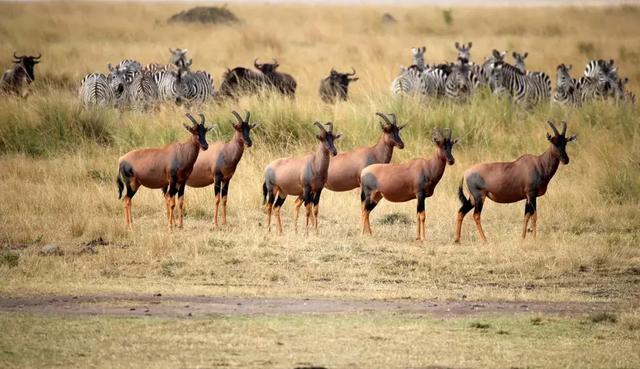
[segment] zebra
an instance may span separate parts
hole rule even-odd
[[[635,105],[637,101],[636,95],[632,91],[626,90],[626,85],[629,80],[626,76],[624,79],[618,79],[618,80],[614,89],[614,95],[617,102],[625,102],[630,104]]]
[[[599,92],[598,97],[606,99],[614,96],[614,88],[618,81],[617,69],[614,66],[614,60],[605,61],[605,60],[600,59],[598,60],[592,60],[588,62],[584,72],[584,77],[596,78]],[[584,82],[588,84],[592,82],[585,80]]]
[[[525,54],[520,54],[514,51],[513,53],[512,51],[512,56],[515,62],[514,66],[521,71],[521,72],[526,74],[525,61],[524,61],[527,57],[528,56],[528,52],[523,53]]]
[[[543,72],[531,72],[524,74],[514,66],[504,62],[496,62],[494,64],[489,83],[493,93],[498,94],[506,93],[517,103],[524,103],[528,106],[533,106],[551,97],[551,81],[547,74]]]
[[[127,69],[125,70],[135,71],[139,71],[142,69],[142,65],[137,61],[132,59],[125,59],[121,61],[113,68]],[[110,71],[112,69],[110,64],[109,63],[109,67]]]
[[[145,65],[142,69],[153,73],[161,71],[172,70],[178,70],[179,67],[188,63],[190,63],[191,59],[187,60],[186,55],[188,49],[177,48],[174,50],[170,48],[169,49],[171,56],[169,60],[169,64],[152,63]]]
[[[483,86],[488,86],[491,73],[494,63],[499,62],[503,62],[505,57],[507,53],[506,51],[500,52],[493,48],[492,54],[484,60],[483,64],[477,64],[472,67],[473,74],[476,76],[477,82],[476,88]]]
[[[576,106],[580,106],[582,101],[577,81],[570,76],[571,65],[567,66],[564,64],[560,64],[557,68],[556,90],[553,96],[553,102],[557,104]]]
[[[441,68],[434,67],[430,67],[423,71],[421,75],[420,87],[422,94],[428,96],[441,97],[445,96],[445,86],[448,74]]]
[[[191,72],[189,68],[191,64],[190,62],[180,67],[176,74],[175,89],[177,94],[176,103],[181,104],[183,103],[188,106],[195,104],[202,104],[207,100],[214,97],[213,79],[209,73],[205,71],[201,71]]]
[[[106,76],[100,73],[87,74],[82,80],[79,90],[79,97],[82,104],[86,106],[92,105],[105,106],[109,106],[113,104],[114,100],[114,95]]]
[[[126,86],[126,96],[127,104],[133,108],[147,110],[154,107],[158,100],[158,86],[155,81],[153,73],[146,71],[139,71],[134,73],[133,77],[130,82]]]
[[[176,87],[177,71],[161,70],[154,73],[153,76],[155,82],[158,88],[158,99],[161,101],[170,101],[175,102],[177,101],[178,93]]]
[[[580,99],[580,104],[587,103],[594,100],[599,100],[603,98],[603,92],[600,86],[599,80],[597,77],[587,76],[581,76],[577,83],[577,86]]]
[[[425,45],[421,47],[413,48],[411,49],[413,57],[413,65],[415,65],[420,71],[424,71],[427,67],[425,63],[424,54],[426,50],[426,49]]]
[[[472,46],[472,42],[467,43],[469,44],[464,44],[464,42],[461,46],[457,41],[453,44],[458,51],[458,56],[457,58],[460,63],[468,63],[470,60],[470,49]]]
[[[472,72],[471,64],[466,63],[463,63],[454,65],[451,73],[447,76],[445,84],[445,97],[459,101],[463,101],[470,97],[474,89],[474,85],[471,78]]]
[[[402,67],[399,75],[392,81],[391,86],[391,93],[396,96],[405,95],[417,94],[422,92],[421,85],[421,78],[422,72],[415,66],[413,65],[407,68]]]

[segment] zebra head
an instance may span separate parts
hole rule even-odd
[[[423,69],[426,67],[425,62],[424,55],[426,50],[426,46],[421,46],[423,47],[415,47],[411,49],[413,57],[413,63],[420,68]]]
[[[173,49],[169,48],[171,55],[170,59],[169,64],[175,65],[179,67],[182,65],[184,65],[189,62],[189,61],[186,56],[188,49],[183,49],[179,48]]]
[[[461,45],[457,42],[456,41],[454,45],[458,51],[458,60],[462,63],[468,63],[470,59],[470,49],[472,46],[472,41],[467,44],[463,44]]]
[[[512,54],[512,56],[515,62],[514,66],[520,70],[521,72],[526,73],[525,62],[526,57],[527,59],[528,53],[528,52],[523,53],[525,54],[520,54],[514,51]]]
[[[19,56],[14,52],[13,56],[15,57],[13,61],[16,65],[20,65],[25,71],[28,77],[30,82],[35,80],[34,70],[34,66],[40,62],[41,54],[37,56]]]
[[[568,66],[564,64],[560,64],[557,68],[557,80],[556,84],[558,90],[563,90],[567,88],[572,88],[574,84],[574,81],[570,74],[572,68],[572,64]],[[571,90],[567,92],[572,92]]]
[[[108,64],[108,68],[110,72],[107,79],[110,87],[114,94],[117,99],[122,97],[129,82],[128,74],[129,74],[127,69],[120,66],[113,67],[111,64]]]
[[[618,81],[617,69],[614,66],[614,60],[612,59],[608,61],[601,61],[599,67],[600,71],[597,75],[598,81],[598,88],[604,98],[614,95],[615,91],[614,90]]]

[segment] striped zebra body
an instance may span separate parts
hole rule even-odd
[[[422,73],[416,66],[412,66],[408,68],[402,68],[400,75],[393,80],[391,84],[391,93],[396,96],[417,94],[422,92],[421,87],[421,77]]]
[[[158,87],[151,72],[140,71],[135,73],[126,88],[126,99],[129,106],[135,109],[140,109],[147,110],[153,107],[158,102]]]
[[[113,92],[108,82],[107,77],[103,74],[93,73],[85,76],[82,80],[79,92],[79,97],[82,104],[86,106],[92,105],[105,106],[109,106],[113,104],[114,100]]]
[[[439,97],[443,97],[445,94],[445,86],[447,78],[446,72],[439,68],[431,67],[422,72],[421,77],[420,87],[422,94],[428,96]]]
[[[516,103],[524,103],[530,107],[550,98],[551,94],[551,81],[547,74],[542,72],[530,72],[525,74],[515,67],[507,63],[502,62],[500,63],[494,63],[494,67],[492,71],[489,84],[494,94],[506,94],[512,98]]]
[[[448,98],[460,101],[466,100],[472,95],[474,88],[471,78],[471,71],[472,69],[470,65],[466,63],[462,63],[454,66],[452,72],[447,77],[445,84],[445,96]]]
[[[177,79],[176,72],[169,71],[163,70],[165,71],[159,71],[154,73],[154,81],[156,82],[158,89],[158,97],[160,101],[170,101],[175,103],[178,96],[178,93],[176,87],[176,81]]]
[[[596,79],[597,83],[597,87],[599,91],[598,98],[602,98],[606,99],[610,97],[614,97],[616,85],[619,80],[616,67],[613,66],[614,62],[612,59],[608,61],[600,59],[598,60],[592,60],[587,63],[584,73],[584,77]],[[591,89],[592,80],[585,81],[589,89]],[[593,95],[590,91],[588,95]]]
[[[562,64],[557,67],[557,74],[556,89],[553,95],[553,102],[556,104],[573,106],[577,106],[581,105],[581,98],[578,86],[578,82],[573,78],[570,75],[571,66],[567,66]]]
[[[176,79],[177,103],[183,103],[188,106],[201,104],[214,97],[213,79],[209,73],[205,71],[198,71],[194,72],[181,70],[178,74],[178,78]]]
[[[503,62],[506,52],[499,52],[498,50],[494,49],[489,57],[485,58],[484,62],[481,64],[477,64],[472,67],[472,70],[477,79],[476,87],[489,86],[489,80],[495,63]]]
[[[177,65],[171,64],[150,63],[150,64],[145,65],[142,70],[145,71],[149,72],[154,73],[162,71],[177,71],[178,69]]]
[[[578,88],[581,104],[588,103],[594,100],[599,100],[603,98],[601,88],[600,88],[598,79],[596,77],[586,76],[582,76],[578,81]]]

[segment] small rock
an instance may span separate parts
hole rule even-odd
[[[43,246],[40,251],[40,255],[44,256],[57,255],[59,256],[64,254],[64,253],[60,248],[59,246],[52,244],[48,244],[44,246]]]
[[[160,297],[163,295],[161,293],[157,293],[157,294],[152,295],[155,297]]]

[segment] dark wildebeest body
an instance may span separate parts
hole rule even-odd
[[[334,103],[338,100],[346,101],[348,96],[348,91],[349,83],[357,81],[360,78],[354,77],[357,72],[353,69],[352,73],[340,73],[332,69],[329,76],[323,79],[320,84],[319,93],[322,100],[327,103]]]
[[[14,53],[13,68],[6,70],[3,74],[2,79],[0,82],[0,91],[8,93],[12,93],[24,98],[28,96],[28,92],[25,88],[35,81],[34,66],[40,62],[41,54],[37,56],[17,56],[15,52]]]
[[[262,74],[247,68],[241,67],[237,67],[227,71],[223,76],[220,88],[220,97],[225,98],[237,98],[243,95],[253,94],[258,92],[264,85],[264,78]]]
[[[264,86],[272,89],[288,97],[294,97],[297,86],[297,83],[293,77],[289,74],[277,71],[279,64],[275,59],[272,63],[267,63],[259,64],[256,59],[254,63],[255,68],[262,72],[263,76]]]

